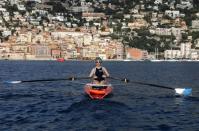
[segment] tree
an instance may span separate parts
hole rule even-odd
[[[147,23],[151,23],[151,14],[146,14],[148,15],[144,16],[144,20],[148,21],[147,22]]]
[[[89,26],[93,26],[94,24],[94,22],[93,21],[89,21]]]
[[[150,36],[151,35],[148,29],[146,28],[142,28],[140,29],[135,29],[135,30],[138,34],[140,36]]]
[[[183,33],[182,34],[182,40],[187,40],[187,34]]]
[[[165,51],[164,50],[160,45],[160,42],[156,41],[158,40],[152,39],[147,39],[147,37],[145,36],[141,36],[143,37],[138,37],[134,38],[131,42],[130,40],[129,46],[132,47],[133,47],[149,51],[150,52],[154,52],[154,48],[158,48],[160,52],[161,51]]]
[[[113,13],[113,18],[116,19],[121,19],[121,21],[124,17],[123,13],[115,13],[114,15]]]
[[[165,11],[170,9],[170,7],[169,6],[165,4],[161,4],[159,7],[159,11],[161,12],[165,12]]]
[[[195,40],[199,38],[199,31],[194,31],[196,32],[191,32],[190,34],[192,37],[192,42],[193,44]]]
[[[112,15],[114,13],[114,9],[113,11],[112,9],[108,7],[108,9],[107,7],[104,11],[106,15]]]

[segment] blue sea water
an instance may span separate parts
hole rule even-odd
[[[131,80],[162,85],[177,88],[189,87],[193,89],[192,97],[176,97],[174,90],[166,89],[145,85],[134,84],[120,85],[125,83],[114,80],[109,80],[114,86],[113,94],[102,100],[92,100],[84,94],[83,83],[89,82],[89,80],[78,80],[74,82],[68,81],[40,82],[13,84],[7,84],[2,82],[9,80],[27,80],[55,78],[67,78],[71,76],[87,76],[94,63],[86,61],[68,61],[61,63],[54,61],[0,61],[0,131],[95,131],[133,131],[152,130],[163,131],[167,130],[176,131],[194,131],[199,130],[199,85],[198,81],[199,77],[199,63],[195,62],[122,62],[104,62],[103,64],[109,71],[112,76],[123,78],[127,78]]]

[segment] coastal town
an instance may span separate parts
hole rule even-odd
[[[89,60],[98,57],[107,60],[123,60],[123,59],[138,60],[174,59],[178,60],[182,59],[197,60],[199,59],[199,10],[197,10],[198,4],[193,0],[142,0],[138,1],[124,0],[118,0],[114,1],[110,0],[101,0],[97,1],[87,0],[0,0],[0,11],[1,15],[0,20],[0,60],[52,60],[63,59],[68,60],[72,59],[79,60]]]

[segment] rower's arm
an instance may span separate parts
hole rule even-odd
[[[93,77],[95,73],[95,68],[93,68],[90,73],[89,77]]]
[[[103,70],[106,76],[106,77],[110,77],[110,75],[105,67],[103,67]]]

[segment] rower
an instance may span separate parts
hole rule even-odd
[[[98,84],[105,84],[106,77],[109,77],[110,76],[106,68],[101,65],[102,63],[102,59],[99,57],[98,56],[95,60],[95,66],[91,71],[89,77],[92,77],[93,79],[93,83]]]

